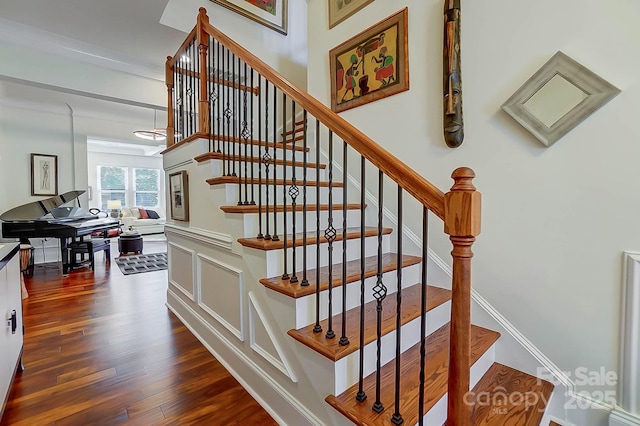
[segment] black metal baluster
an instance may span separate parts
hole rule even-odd
[[[347,291],[346,275],[347,277],[347,182],[346,182],[348,173],[347,150],[348,145],[343,140],[343,204],[342,208],[343,220],[343,233],[342,231],[343,238],[342,247],[343,245],[342,262],[342,334],[339,343],[341,346],[345,346],[350,343],[346,333]]]
[[[220,80],[220,75],[222,71],[220,67],[221,62],[222,50],[222,46],[219,42],[217,45],[218,50],[216,71],[215,69],[217,85],[216,86],[218,93],[217,112],[217,116],[216,120],[217,124],[217,131],[216,135],[217,143],[217,152],[224,151],[224,145],[222,144],[222,151],[221,149],[221,141],[222,135],[221,128],[222,112],[222,108],[220,99],[222,92],[222,88]],[[223,155],[223,176],[224,174],[224,153]]]
[[[320,324],[320,270],[321,272],[320,263],[320,212],[319,173],[316,173],[315,191],[316,205],[316,287],[315,291],[316,295],[316,322],[313,331],[315,333],[319,333],[323,330]],[[316,162],[319,162],[320,156],[320,123],[318,119],[316,119]]]
[[[232,133],[229,138],[232,142],[232,176],[240,176],[239,170],[236,174],[236,163],[238,160],[236,156],[236,149],[239,145],[239,136],[236,132],[237,111],[238,111],[236,100],[236,92],[234,85],[236,74],[236,63],[235,59],[236,57],[235,53],[231,53],[231,77],[228,82],[229,86],[231,87],[232,103],[232,110],[230,116],[230,129],[232,129]],[[239,178],[238,196],[240,200],[242,195],[241,186],[241,182]]]
[[[296,163],[295,152],[292,148],[291,154],[292,158],[292,183],[289,189],[289,194],[292,199],[292,216],[291,214],[292,222],[292,272],[290,280],[291,283],[298,283],[298,278],[296,274],[296,216],[297,198],[299,194],[299,190],[296,179]],[[291,107],[292,115],[292,132],[294,131],[295,125],[295,101],[291,101],[292,109]],[[286,149],[286,142],[283,147]],[[287,138],[284,136],[283,140]],[[284,132],[285,136],[286,132]]]
[[[375,412],[379,413],[383,411],[384,407],[380,399],[381,387],[381,346],[382,330],[381,326],[382,322],[382,303],[387,294],[387,287],[383,284],[382,261],[382,248],[383,198],[383,173],[379,170],[378,197],[378,242],[377,265],[377,279],[376,284],[373,289],[376,300],[377,324],[376,381],[376,400],[372,407]]]
[[[419,380],[419,425],[422,426],[424,422],[425,379],[426,341],[426,336],[427,282],[428,240],[428,211],[426,207],[423,207],[422,240],[422,256],[421,311],[420,367]]]
[[[209,74],[204,75],[206,76],[200,78],[206,78],[207,95],[208,99],[207,99],[209,106],[208,114],[210,127],[207,135],[209,143],[209,152],[214,152],[213,127],[213,123],[214,107],[215,103],[213,94],[214,90],[213,81]],[[211,36],[208,36],[209,42],[207,48],[207,54],[206,58],[207,62],[207,67],[208,73],[212,69],[213,57],[213,47],[212,40]]]
[[[269,153],[269,144],[268,140],[269,136],[269,81],[265,78],[266,87],[265,88],[265,152],[262,160],[265,167],[265,222],[266,232],[264,236],[264,240],[271,240],[272,237],[269,230],[269,199],[270,189],[269,170],[271,162],[271,157]]]
[[[252,67],[249,67],[251,73],[250,82],[250,107],[250,135],[251,151],[250,149],[251,157],[251,181],[254,182],[254,170],[255,166],[254,155],[254,133],[255,121],[254,112],[255,108],[254,97],[254,71]],[[255,193],[254,191],[255,185],[251,184],[251,205],[256,205],[255,198]],[[261,183],[259,179],[258,187],[259,191]],[[259,147],[258,156],[258,160],[260,157],[260,149]],[[245,84],[246,82],[246,74],[245,76]],[[261,228],[261,222],[260,225]]]
[[[282,166],[283,174],[283,217],[284,249],[283,263],[284,272],[281,278],[285,280],[291,279],[288,273],[288,258],[287,254],[288,246],[287,216],[287,164],[286,145],[283,141],[282,145],[283,167]],[[286,133],[286,121],[287,113],[286,102],[287,100],[286,95],[283,91],[282,96],[282,133]],[[294,235],[293,239],[295,239]]]
[[[274,84],[273,91],[273,160],[272,164],[273,172],[273,223],[274,231],[272,237],[272,241],[281,241],[277,233],[277,162],[277,143],[276,145],[277,137],[277,89]],[[285,233],[286,235],[286,228]]]
[[[336,238],[336,230],[333,226],[332,201],[333,196],[332,192],[333,168],[333,131],[329,130],[329,145],[328,149],[329,153],[328,165],[329,169],[328,176],[328,226],[325,231],[324,235],[328,243],[328,320],[326,336],[327,338],[331,339],[335,337],[335,333],[332,328],[332,324],[333,320],[332,315],[332,295],[333,279],[332,275],[333,243]]]
[[[224,176],[230,176],[231,171],[230,158],[229,124],[229,119],[231,111],[229,104],[229,87],[227,81],[227,73],[230,51],[224,47],[223,54],[226,50],[226,55],[223,56],[223,70],[222,79],[225,107],[223,112],[224,116],[223,125],[224,141],[223,145],[224,147],[223,151],[224,163]]]
[[[365,258],[366,254],[365,247],[365,212],[366,190],[366,169],[365,171],[366,162],[365,157],[361,155],[361,177],[360,181],[361,185],[360,194],[360,219],[361,223],[360,228],[360,262],[361,270],[360,279],[361,283],[360,308],[360,331],[359,366],[359,389],[355,399],[362,402],[368,398],[363,388],[364,374],[364,345],[365,309],[365,282],[366,262]]]
[[[245,194],[244,205],[249,205],[250,203],[248,199],[249,197],[248,189],[249,185],[249,173],[248,171],[249,161],[248,145],[251,134],[248,127],[248,116],[247,93],[247,89],[245,84],[244,86],[244,90],[241,90],[243,98],[243,112],[242,131],[241,135],[244,140],[244,186]],[[247,65],[248,64],[244,63],[244,80],[246,80],[247,70]],[[253,180],[250,185],[253,187]]]
[[[396,347],[395,370],[395,411],[391,419],[392,423],[399,425],[404,422],[400,409],[400,376],[401,346],[402,290],[402,266],[403,246],[402,242],[403,226],[403,191],[402,187],[398,186],[398,202],[397,206],[398,212],[398,220],[397,229],[398,233],[397,240],[397,271],[396,316]]]
[[[307,257],[308,253],[307,240],[307,156],[308,158],[307,150],[308,146],[307,135],[307,112],[305,108],[303,111],[303,152],[303,227],[303,239],[302,243],[303,247],[303,278],[300,286],[310,286],[307,277]],[[318,167],[316,164],[316,175],[318,172]]]
[[[262,192],[263,188],[262,181],[262,165],[263,161],[262,156],[262,76],[258,73],[258,88],[257,101],[258,115],[257,119],[258,139],[258,183],[258,201],[259,223],[259,232],[257,238],[261,239],[265,238],[262,232],[263,226],[263,217],[264,213],[262,207]],[[268,187],[268,165],[264,165],[267,169],[267,189]],[[253,87],[253,69],[252,71],[252,89]],[[267,228],[268,230],[268,223]]]

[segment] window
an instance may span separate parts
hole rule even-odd
[[[126,206],[127,174],[127,169],[122,167],[108,166],[99,166],[98,168],[100,191],[100,210],[107,211],[107,201],[112,200],[120,200],[123,207]]]
[[[156,208],[160,206],[161,177],[160,169],[141,168],[132,168],[116,166],[98,166],[100,207],[102,211],[107,211],[107,201],[112,200],[120,200],[122,206]]]
[[[148,207],[157,207],[159,204],[159,197],[160,177],[159,170],[155,169],[137,169],[133,169],[134,175],[134,191],[135,206]]]

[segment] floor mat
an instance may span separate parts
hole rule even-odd
[[[147,254],[119,257],[115,259],[117,264],[124,275],[134,274],[155,271],[167,269],[167,253],[153,253],[151,254]]]

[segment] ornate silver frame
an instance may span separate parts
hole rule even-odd
[[[559,51],[531,77],[502,105],[502,109],[529,131],[546,146],[551,145],[616,96],[621,91],[563,53]],[[559,118],[550,126],[544,122],[529,109],[525,104],[545,86],[556,75],[560,76],[584,93],[584,99]]]

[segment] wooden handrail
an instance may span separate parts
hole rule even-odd
[[[214,38],[277,87],[297,104],[319,120],[339,137],[357,151],[376,167],[393,180],[440,218],[444,221],[444,193],[363,133],[316,99],[304,92],[254,55],[208,23],[203,23],[203,29]],[[206,9],[200,7],[200,14],[206,13]]]
[[[182,53],[191,42],[195,42],[196,40],[198,26],[196,25],[189,34],[181,46],[177,49],[176,53],[168,64],[171,67],[175,66],[176,62],[179,60]]]

